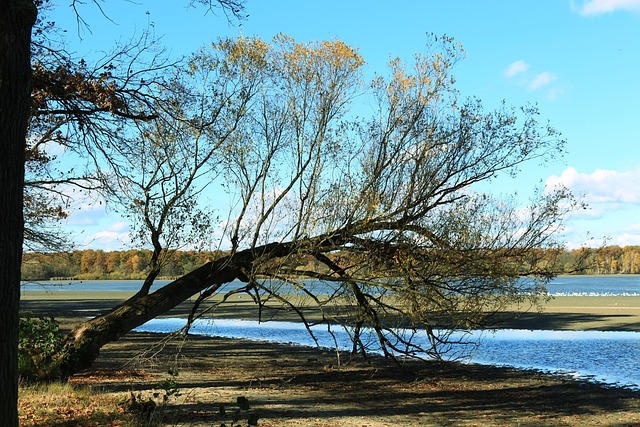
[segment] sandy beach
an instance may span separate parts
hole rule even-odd
[[[450,362],[412,361],[400,365],[377,357],[346,364],[347,356],[337,359],[335,352],[309,348],[240,340],[191,336],[155,346],[161,336],[142,333],[130,333],[117,342],[105,346],[94,367],[73,377],[72,384],[91,387],[105,394],[153,393],[171,372],[181,395],[173,398],[154,416],[168,426],[216,426],[231,420],[220,412],[220,406],[235,409],[237,397],[246,397],[252,404],[242,417],[259,416],[259,426],[345,426],[349,427],[416,426],[640,426],[640,392],[608,387],[566,377],[531,371]],[[561,329],[640,330],[640,297],[559,297],[551,301],[543,312],[525,312],[501,325],[506,328]],[[126,297],[126,293],[84,293],[31,291],[23,293],[22,310],[35,316],[54,315],[66,328],[86,317],[96,315]],[[253,304],[243,297],[216,312],[219,318],[254,318]],[[166,315],[184,316],[189,305],[182,305]]]

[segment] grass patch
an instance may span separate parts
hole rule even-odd
[[[125,404],[126,398],[125,394],[114,395],[94,392],[90,387],[80,387],[60,382],[54,382],[49,384],[31,385],[24,385],[20,387],[18,408],[20,426],[25,427],[38,426],[61,427],[73,426],[84,427],[128,427],[141,426],[139,416],[128,411]]]

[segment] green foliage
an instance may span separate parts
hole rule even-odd
[[[178,387],[176,379],[177,373],[172,373],[172,376],[167,378],[160,385],[161,391],[154,392],[154,397],[156,398],[160,397],[163,403],[165,403],[172,397],[176,398],[180,396],[180,391]]]
[[[64,335],[59,328],[59,324],[53,317],[34,319],[30,316],[20,319],[19,334],[20,332],[18,352],[19,374],[22,380],[30,382],[41,382],[60,378],[62,373],[60,367],[60,356],[64,351]]]

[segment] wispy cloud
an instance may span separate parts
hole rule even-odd
[[[511,78],[512,78],[522,73],[526,72],[529,68],[529,64],[522,60],[518,60],[509,65],[505,72],[504,73],[506,77]]]
[[[106,215],[105,206],[100,203],[83,203],[71,210],[66,224],[73,226],[90,226],[98,224]]]
[[[607,13],[611,13],[617,11],[627,11],[640,12],[640,0],[586,0],[577,9],[581,15],[589,16],[590,15],[599,15]]]
[[[83,246],[111,251],[116,250],[122,250],[129,247],[129,232],[120,232],[104,230],[93,234],[87,237],[82,244]]]
[[[126,222],[122,221],[118,221],[110,225],[107,230],[109,231],[116,232],[128,232],[129,230],[129,224]]]
[[[538,90],[543,88],[547,86],[557,80],[557,76],[553,73],[545,71],[536,75],[531,81],[527,87],[531,90]]]
[[[503,73],[506,78],[531,91],[537,91],[544,90],[548,99],[554,100],[564,91],[554,83],[558,80],[558,76],[554,73],[549,71],[544,71],[536,73],[529,72],[530,64],[522,60],[517,60],[509,65]]]

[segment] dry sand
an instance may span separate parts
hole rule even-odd
[[[107,392],[134,392],[149,396],[169,376],[168,371],[179,373],[174,377],[181,394],[156,414],[169,426],[219,426],[223,421],[229,425],[238,397],[247,397],[252,409],[242,413],[244,427],[249,414],[259,415],[259,426],[342,426],[346,427],[427,426],[640,426],[640,393],[601,386],[560,376],[552,376],[537,372],[449,362],[408,362],[400,366],[380,358],[373,358],[367,363],[361,360],[338,366],[335,354],[312,348],[294,347],[270,343],[191,336],[178,354],[179,343],[169,343],[159,353],[149,347],[158,337],[150,334],[129,334],[123,340],[106,346],[94,368],[71,378],[75,384],[88,384]],[[151,349],[144,357],[133,357],[143,349]],[[220,405],[226,406],[227,415],[220,415]]]

